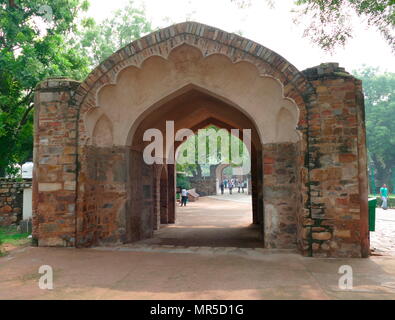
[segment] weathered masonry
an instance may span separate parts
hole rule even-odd
[[[157,31],[132,43],[115,53],[100,65],[81,83],[68,79],[49,79],[39,84],[36,90],[33,202],[33,236],[39,246],[89,246],[112,242],[131,242],[152,236],[154,230],[164,223],[175,223],[175,165],[147,165],[142,158],[142,151],[149,142],[142,141],[145,129],[154,128],[166,133],[166,120],[175,120],[175,131],[181,128],[196,130],[211,124],[227,129],[251,129],[253,221],[261,226],[262,240],[267,248],[297,248],[305,256],[351,257],[365,257],[369,255],[369,247],[364,106],[361,82],[334,63],[324,64],[301,72],[278,54],[245,38],[194,22],[186,22]],[[179,142],[168,148],[164,158],[173,156]]]
[[[30,179],[22,179],[24,180],[14,179],[0,178],[0,226],[6,226],[15,225],[19,224],[21,220],[28,219],[31,213],[31,206],[27,205],[30,203],[31,205],[31,187],[32,183]]]

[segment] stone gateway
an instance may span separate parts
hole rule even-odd
[[[259,224],[265,248],[298,248],[303,255],[333,257],[367,257],[369,253],[368,206],[364,111],[364,102],[361,83],[335,63],[324,64],[301,72],[278,54],[248,39],[200,23],[186,22],[157,31],[127,45],[99,65],[82,83],[66,78],[48,79],[37,86],[35,93],[34,171],[33,178],[33,237],[39,246],[69,246],[84,247],[109,243],[127,243],[151,237],[160,224],[170,224],[176,221],[175,198],[175,165],[168,163],[148,165],[143,161],[143,150],[148,143],[142,137],[148,128],[155,128],[166,134],[166,121],[174,121],[175,129],[189,128],[195,132],[210,124],[227,129],[251,129],[251,174],[254,224]],[[175,141],[173,146],[167,147],[164,158],[171,157],[181,142]]]

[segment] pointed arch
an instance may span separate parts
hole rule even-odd
[[[93,137],[92,141],[93,145],[103,147],[107,147],[112,146],[113,142],[113,131],[112,124],[108,117],[104,114],[97,120],[97,121],[93,131]]]

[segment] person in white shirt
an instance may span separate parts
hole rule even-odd
[[[181,206],[186,206],[188,195],[188,193],[186,189],[182,189],[181,192]]]

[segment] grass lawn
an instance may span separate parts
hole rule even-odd
[[[395,208],[395,194],[390,194],[388,198],[388,207],[391,208]],[[369,194],[368,198],[377,198],[377,207],[380,207],[382,202],[380,194],[375,196],[371,194]]]
[[[0,227],[0,256],[5,254],[5,250],[3,249],[2,251],[1,246],[7,245],[16,246],[22,246],[28,244],[31,240],[27,238],[29,235],[29,233],[22,233],[18,232],[16,227]]]
[[[375,194],[377,195],[375,196],[371,194],[370,193],[368,197],[370,198],[379,197],[381,196],[379,194]],[[389,198],[394,199],[395,199],[395,194],[391,194],[390,193]]]

